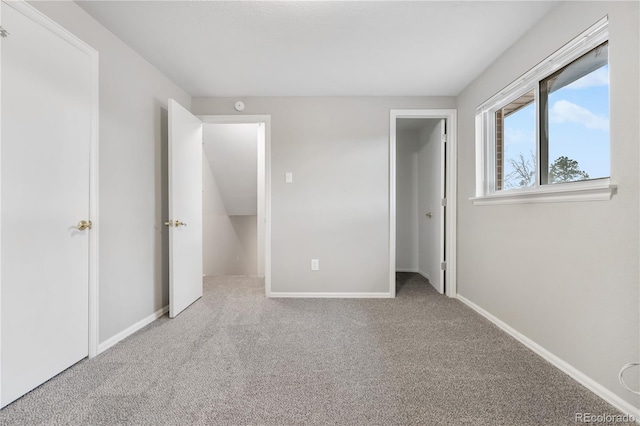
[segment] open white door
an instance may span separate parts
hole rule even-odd
[[[169,228],[169,314],[172,319],[203,295],[202,215],[202,122],[173,99],[169,99],[168,105],[169,139],[168,160],[169,220],[165,223]]]
[[[439,286],[438,290],[441,294],[445,294],[446,286],[446,266],[441,266],[446,264],[446,202],[441,201],[440,206],[439,236],[440,242],[440,260],[441,264]],[[447,141],[446,128],[446,120],[442,119],[439,124],[440,130],[440,137],[443,142],[440,146],[440,192],[439,196],[440,200],[446,200],[446,149],[445,145]]]

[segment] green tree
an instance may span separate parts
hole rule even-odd
[[[589,176],[585,171],[580,170],[578,162],[565,156],[561,156],[554,161],[549,170],[549,183],[555,183],[570,182],[590,179]]]

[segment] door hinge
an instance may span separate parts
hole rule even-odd
[[[5,38],[9,36],[7,35],[11,34],[5,29],[1,26],[0,27],[0,37]]]
[[[446,207],[447,205],[447,200],[446,198],[442,198],[441,201],[441,206]]]
[[[447,134],[443,134],[442,133],[441,138],[442,143],[446,143],[447,141]]]
[[[447,263],[445,262],[441,262],[441,270],[446,271],[447,267]]]

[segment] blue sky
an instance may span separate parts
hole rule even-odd
[[[609,177],[610,173],[609,148],[609,91],[608,64],[575,82],[552,93],[549,97],[549,157],[551,162],[563,155],[578,161],[580,169],[587,172],[591,178]],[[536,151],[535,130],[535,106],[532,104],[505,118],[505,176],[512,170],[507,161],[511,158],[517,159],[521,153],[527,158]]]

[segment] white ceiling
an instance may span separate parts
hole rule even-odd
[[[287,96],[393,96],[456,95],[557,3],[546,1],[252,1],[78,1],[79,5],[194,97]]]
[[[217,184],[228,215],[257,215],[257,158],[258,136],[258,124],[203,124],[203,149]]]

